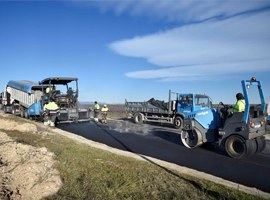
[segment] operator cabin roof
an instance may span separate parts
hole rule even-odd
[[[51,78],[47,78],[41,81],[40,80],[40,84],[44,85],[45,84],[60,84],[64,85],[73,81],[77,81],[78,79],[79,78],[65,77],[49,77]]]

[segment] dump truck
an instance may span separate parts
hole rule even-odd
[[[135,123],[140,124],[147,122],[161,122],[171,124],[173,124],[175,128],[180,129],[183,127],[183,121],[186,117],[199,111],[212,108],[212,101],[210,97],[204,94],[196,94],[192,93],[182,94],[170,91],[169,89],[169,97],[168,102],[157,100],[153,98],[147,101],[141,102],[130,102],[125,99],[125,108],[129,116],[133,118]]]
[[[78,105],[78,79],[69,77],[50,77],[38,82],[29,81],[25,80],[12,80],[8,82],[4,89],[2,93],[2,109],[6,112],[21,116],[21,117],[39,120],[43,120],[43,107],[46,102],[53,101],[57,103],[59,107],[59,114],[56,120],[58,122],[77,122],[78,120],[89,119],[89,113],[87,109],[80,109]],[[71,84],[74,88],[70,88]]]
[[[266,134],[266,106],[261,82],[257,81],[255,77],[252,77],[251,80],[241,80],[242,88],[245,100],[245,108],[244,112],[238,112],[232,113],[231,109],[229,105],[224,105],[221,101],[219,104],[219,108],[213,108],[198,112],[195,115],[193,114],[188,115],[184,121],[184,126],[180,133],[182,142],[187,148],[195,148],[207,143],[216,143],[221,149],[225,150],[230,157],[238,159],[246,158],[251,156],[264,150],[266,143],[264,135]],[[259,94],[260,102],[251,104],[251,100],[249,96],[249,89],[254,88]]]

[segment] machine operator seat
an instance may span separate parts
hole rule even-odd
[[[234,112],[236,113],[229,114],[227,118],[225,119],[223,129],[227,128],[228,127],[233,125],[234,124],[239,124],[237,125],[242,124],[240,123],[244,121],[243,120],[244,112]]]

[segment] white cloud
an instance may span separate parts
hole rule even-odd
[[[216,20],[211,20],[206,22],[188,25],[150,35],[133,38],[114,42],[110,44],[110,48],[119,54],[125,56],[145,58],[151,64],[158,66],[167,67],[162,69],[133,72],[126,73],[128,77],[139,78],[159,78],[163,80],[174,80],[180,77],[191,78],[197,77],[202,79],[206,76],[228,73],[240,73],[254,70],[261,71],[270,71],[270,22],[270,11],[249,15],[242,15],[224,20],[220,21]],[[168,68],[167,66],[183,66],[181,67],[173,67]]]
[[[187,80],[208,80],[212,76],[234,74],[245,72],[262,71],[270,71],[269,65],[270,61],[270,58],[266,60],[258,60],[238,62],[226,63],[219,63],[203,65],[196,65],[185,67],[175,67],[165,68],[154,70],[147,70],[132,72],[127,73],[126,75],[132,78],[151,79],[156,78],[160,79],[164,81]]]
[[[195,21],[199,21],[219,16],[226,17],[232,16],[240,13],[247,12],[263,8],[270,5],[270,2],[265,0],[223,0],[224,1],[219,0],[215,1],[211,0],[167,0],[148,0],[144,1],[140,0],[108,0],[106,1],[99,1],[95,2],[102,12],[107,12],[112,11],[119,15],[128,14],[132,16],[146,16],[152,19],[164,20],[171,21],[188,21],[186,22]]]

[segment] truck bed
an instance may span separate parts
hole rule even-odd
[[[29,93],[10,87],[8,87],[8,90],[11,95],[11,98],[15,100],[20,102],[20,104],[21,104],[27,108],[37,101],[37,99],[35,93]]]
[[[168,113],[168,109],[163,106],[159,106],[158,104],[154,105],[148,101],[144,102],[130,102],[126,101],[125,104],[126,111],[132,112],[136,112],[153,113]]]

